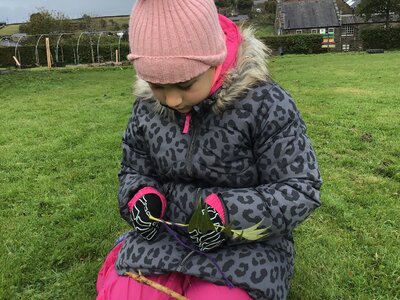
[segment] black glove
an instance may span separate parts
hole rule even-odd
[[[134,228],[137,232],[141,234],[144,238],[148,240],[152,240],[156,235],[160,227],[160,223],[156,221],[151,221],[148,216],[151,214],[153,217],[160,218],[162,210],[162,202],[159,196],[155,194],[150,193],[144,195],[140,198],[137,201],[133,207],[131,213],[131,221]]]
[[[209,231],[205,234],[200,232],[196,229],[192,229],[189,233],[190,238],[195,245],[203,252],[208,252],[221,246],[225,241],[225,237],[223,233],[221,233],[221,229],[217,229],[217,231]],[[223,225],[222,221],[216,210],[212,206],[207,206],[207,212],[203,208],[202,213],[208,213],[210,217],[211,221],[214,225]]]

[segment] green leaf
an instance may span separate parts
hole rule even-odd
[[[261,239],[267,236],[268,234],[267,232],[268,228],[257,228],[262,225],[263,220],[258,223],[250,227],[245,229],[235,230],[231,230],[233,234],[234,239],[238,238],[242,238],[247,240],[254,241]]]
[[[202,203],[200,200],[199,203],[192,216],[189,222],[188,232],[189,230],[189,232],[195,229],[199,230],[200,233],[204,234],[211,230],[215,230],[214,224],[213,224],[207,211],[206,207],[203,207]]]

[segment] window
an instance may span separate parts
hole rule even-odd
[[[328,28],[328,33],[333,34],[334,34],[335,29],[333,28]]]
[[[325,34],[326,33],[326,29],[325,28],[321,28],[320,30],[320,34]]]
[[[302,30],[296,30],[296,34],[302,34]]]
[[[353,36],[354,34],[354,27],[350,26],[343,26],[342,29],[342,36]]]
[[[350,45],[348,44],[342,44],[342,51],[346,51],[346,52],[350,50]]]
[[[311,29],[311,33],[313,34],[317,34],[318,33],[318,29]]]

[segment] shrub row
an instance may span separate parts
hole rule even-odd
[[[366,28],[361,31],[360,35],[363,42],[363,49],[376,49],[378,48],[383,49],[400,49],[400,28],[391,28],[387,30],[383,28]]]
[[[79,53],[77,50],[76,45],[63,45],[58,48],[58,62],[61,64],[77,64],[79,59],[80,64],[92,63],[92,53],[90,45],[83,45],[79,46]],[[118,44],[111,44],[107,45],[101,45],[99,48],[99,58],[97,54],[97,46],[92,47],[93,51],[94,61],[95,63],[99,62],[115,61],[115,50],[118,49]],[[23,67],[35,66],[37,64],[35,50],[35,46],[22,46],[18,48],[16,57],[19,59]],[[15,54],[15,47],[0,47],[0,67],[6,67],[15,66],[15,62],[13,58]],[[38,50],[39,65],[46,66],[47,62],[46,49],[41,45]],[[120,47],[120,56],[122,61],[126,60],[126,57],[129,52],[129,45],[124,43]],[[56,64],[56,54],[55,47],[53,47],[51,52],[53,64]]]
[[[299,54],[319,53],[326,52],[326,49],[322,49],[322,42],[323,40],[322,35],[316,34],[299,34],[295,35],[287,35],[273,36],[265,37],[264,41],[272,50],[276,52],[280,50],[284,53]]]
[[[299,54],[322,53],[327,51],[322,48],[322,36],[318,34],[301,34],[297,35],[268,36],[262,39],[275,53]],[[400,49],[400,28],[394,28],[387,30],[380,28],[370,28],[361,30],[361,35],[364,49],[378,48],[385,49]],[[75,44],[72,45],[62,45],[58,51],[58,61],[67,64],[78,64],[78,54]],[[23,66],[34,66],[36,63],[35,46],[24,46],[18,48],[17,58],[21,58],[21,62]],[[13,57],[15,51],[14,47],[8,48],[0,47],[0,67],[16,66]],[[111,44],[107,45],[101,45],[99,49],[100,57],[100,62],[109,61],[115,61],[115,50],[119,48],[117,44]],[[79,63],[93,63],[92,58],[90,45],[84,44],[79,47]],[[46,54],[45,48],[42,46],[38,48],[39,61],[40,65],[47,65]],[[126,56],[129,52],[129,47],[128,43],[122,43],[120,49],[121,60],[125,60]],[[93,45],[94,62],[98,63],[97,47]],[[52,47],[53,62],[56,63],[56,58],[55,47]]]

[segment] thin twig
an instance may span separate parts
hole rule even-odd
[[[187,300],[189,299],[172,290],[164,286],[145,277],[139,272],[139,274],[135,274],[130,272],[126,272],[125,275],[128,276],[138,282],[141,283],[145,284],[168,295],[173,298],[179,300]]]
[[[188,224],[176,223],[171,222],[167,221],[154,217],[151,215],[149,215],[149,219],[155,221],[162,223],[164,223],[171,226],[175,226],[173,225],[180,227],[186,227],[190,226]]]
[[[189,224],[178,223],[167,221],[154,217],[151,215],[149,215],[149,219],[155,221],[162,223],[164,223],[171,226],[185,227],[189,227]],[[213,224],[216,230],[217,229],[224,229],[225,227],[221,225],[217,224]]]

